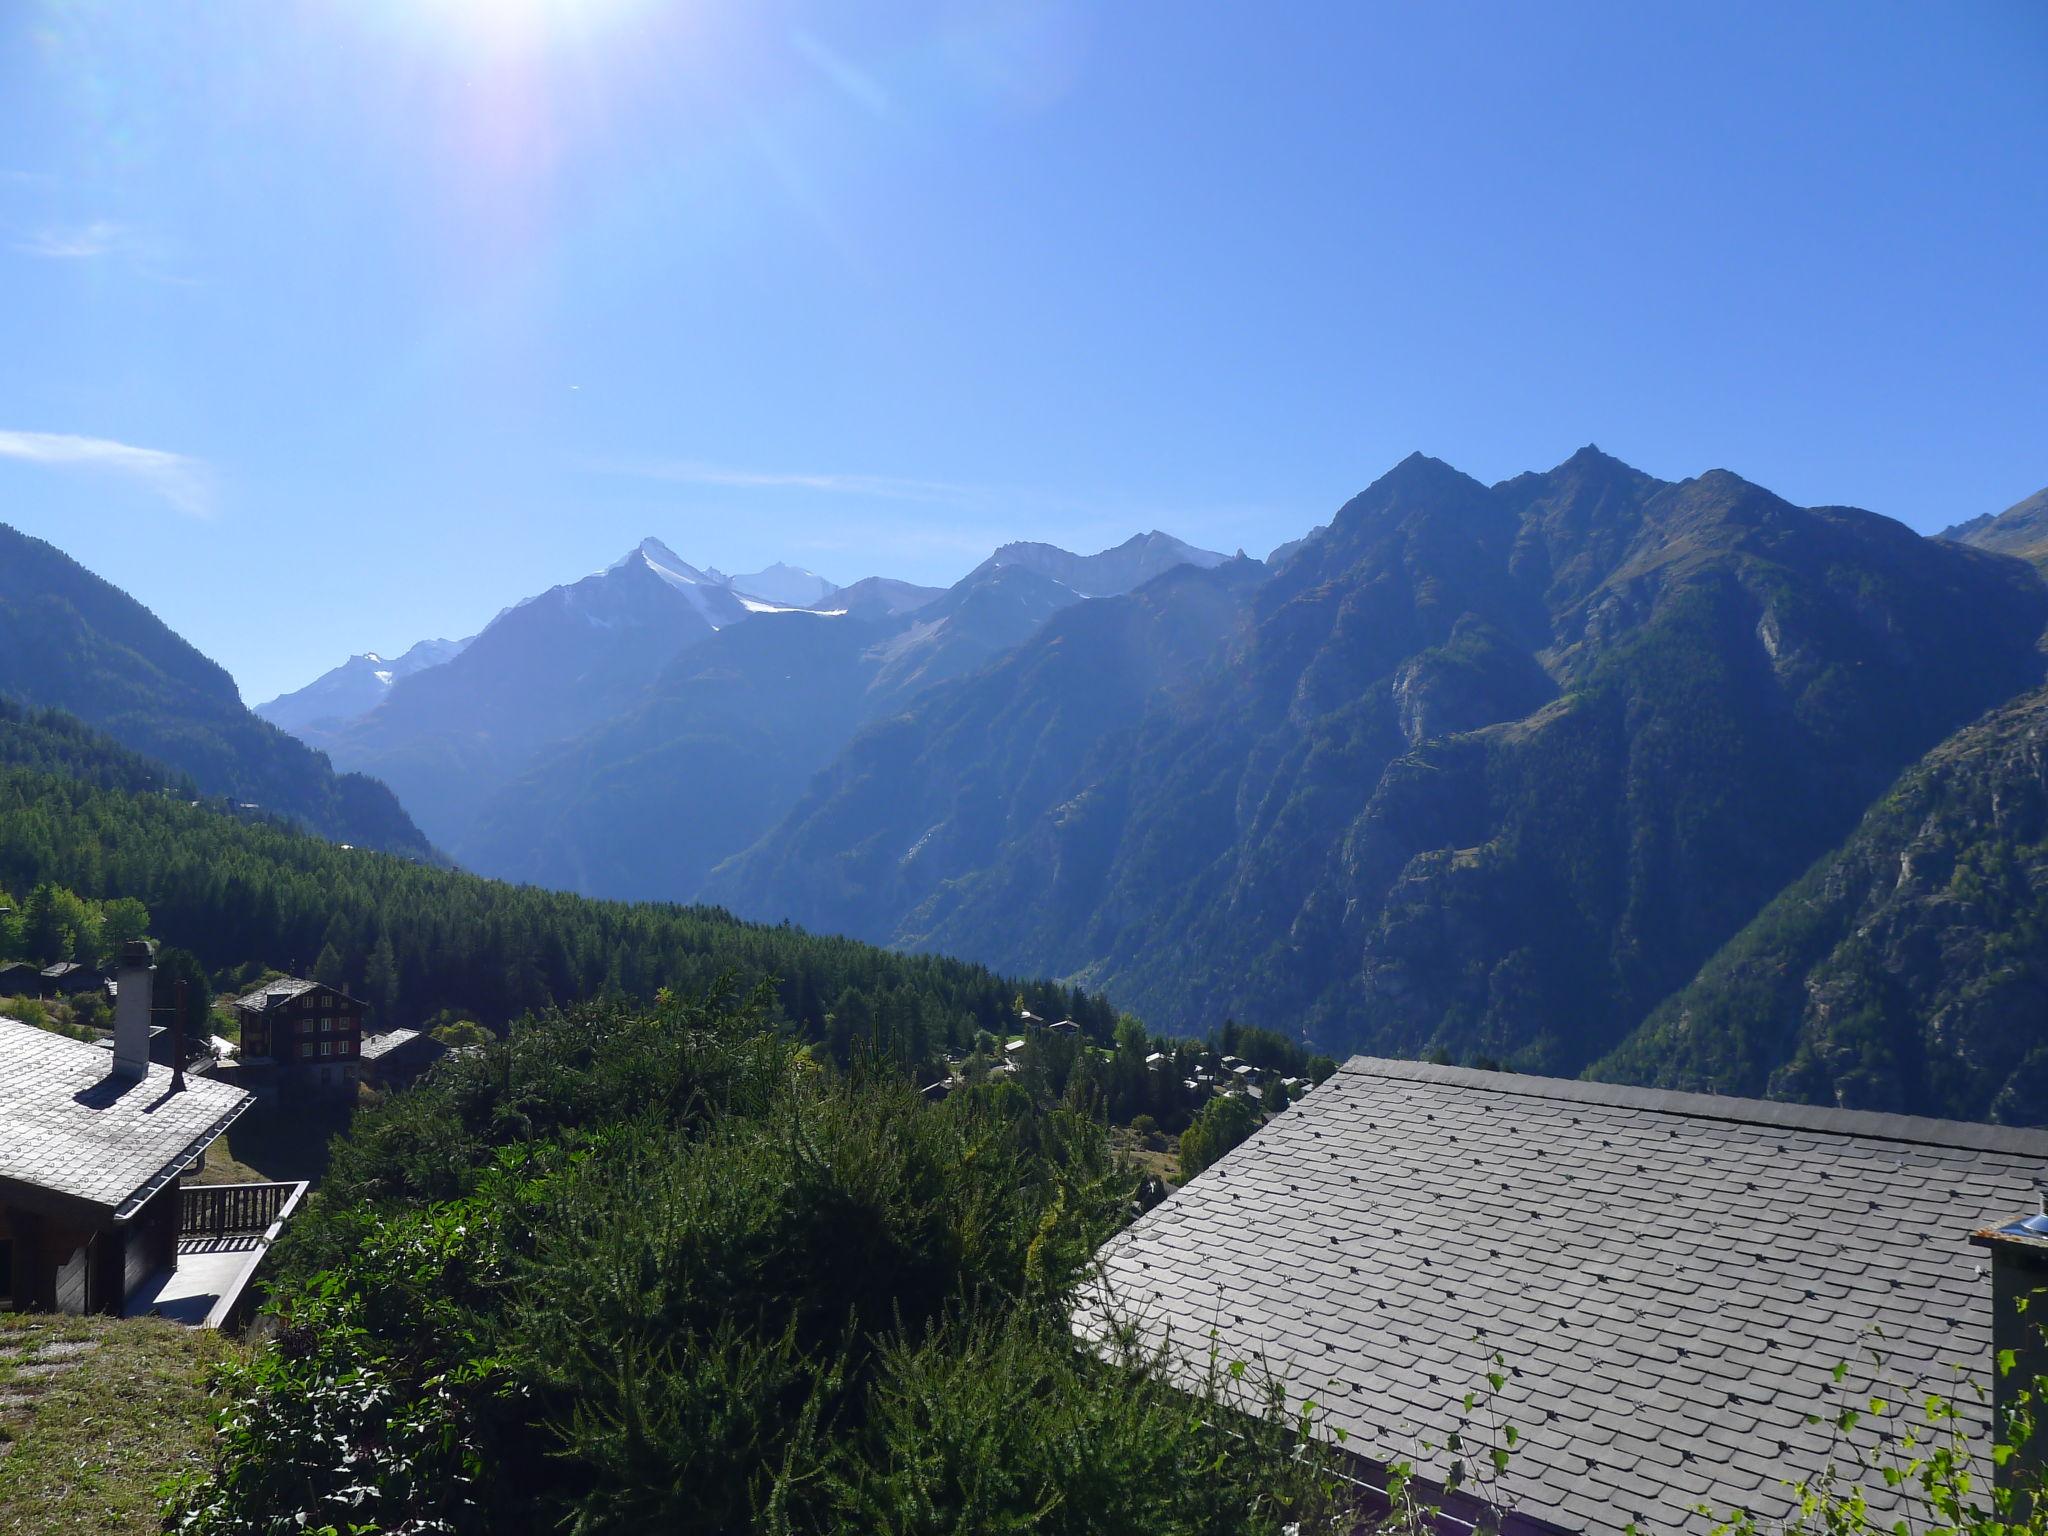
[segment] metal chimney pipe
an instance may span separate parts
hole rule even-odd
[[[138,1081],[147,1075],[149,1060],[148,1052],[154,976],[153,951],[146,940],[134,940],[125,944],[119,969],[113,1046],[114,1076]]]

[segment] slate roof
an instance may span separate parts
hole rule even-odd
[[[1585,1531],[1705,1531],[1696,1504],[1781,1516],[1791,1504],[1780,1479],[1822,1469],[1828,1433],[1803,1421],[1835,1403],[1832,1366],[1859,1362],[1881,1326],[1897,1403],[1921,1398],[1897,1386],[1923,1380],[1977,1408],[1968,1382],[1990,1390],[1990,1281],[1970,1233],[2034,1208],[2034,1176],[2048,1170],[2048,1133],[1359,1058],[1104,1247],[1108,1305],[1156,1342],[1170,1334],[1193,1376],[1215,1331],[1224,1359],[1267,1365],[1347,1431],[1349,1448],[1381,1462],[1408,1456],[1437,1477],[1450,1470],[1440,1456],[1416,1456],[1421,1437],[1443,1444],[1498,1348],[1512,1369],[1498,1409],[1524,1436],[1502,1490],[1527,1511]],[[1106,1303],[1098,1290],[1075,1317],[1080,1332],[1099,1337]],[[1869,1496],[1887,1526],[1888,1496],[1880,1485]]]
[[[172,1093],[170,1070],[153,1064],[141,1080],[114,1078],[107,1050],[0,1016],[0,1185],[12,1182],[64,1195],[101,1208],[116,1221],[133,1214],[229,1125],[253,1101],[249,1093],[203,1077],[189,1075],[184,1091]]]
[[[233,1007],[259,1012],[293,999],[320,986],[316,981],[300,978],[278,978],[233,1000]]]
[[[359,1058],[364,1061],[375,1061],[390,1053],[410,1046],[423,1037],[420,1031],[405,1029],[394,1029],[386,1032],[363,1035],[359,1048]]]

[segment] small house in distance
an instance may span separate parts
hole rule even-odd
[[[41,973],[43,995],[50,997],[73,995],[101,989],[108,979],[104,972],[82,963],[66,961],[47,967]]]
[[[238,1077],[260,1095],[345,1097],[352,1092],[359,1077],[366,1006],[341,990],[306,978],[278,978],[236,999],[233,1004],[241,1026]]]
[[[360,1080],[382,1088],[400,1088],[417,1079],[428,1067],[448,1053],[448,1046],[424,1031],[397,1029],[384,1032],[363,1034],[359,1040]]]
[[[42,983],[41,969],[27,962],[18,961],[0,965],[0,996],[21,997],[40,997]]]

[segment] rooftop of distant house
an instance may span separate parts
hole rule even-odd
[[[1991,1285],[1970,1234],[2034,1207],[2036,1175],[2048,1165],[2048,1132],[1628,1088],[1358,1057],[1106,1247],[1106,1286],[1076,1318],[1083,1333],[1099,1333],[1107,1304],[1155,1343],[1169,1332],[1193,1380],[1215,1335],[1224,1357],[1270,1368],[1325,1408],[1351,1449],[1385,1464],[1447,1441],[1498,1350],[1509,1367],[1498,1411],[1523,1434],[1503,1489],[1527,1511],[1587,1531],[1705,1531],[1697,1504],[1782,1516],[1790,1496],[1779,1480],[1822,1468],[1830,1429],[1805,1417],[1831,1411],[1835,1364],[1859,1365],[1880,1327],[1894,1385],[1957,1393],[1979,1414],[1973,1388],[1989,1389]]]
[[[232,1006],[250,1011],[261,1012],[281,1005],[312,991],[324,988],[339,997],[347,998],[347,994],[339,988],[326,987],[323,983],[304,978],[280,977],[264,984],[233,1000]]]
[[[81,1203],[120,1220],[142,1206],[230,1124],[252,1101],[248,1092],[201,1077],[187,1078],[183,1089],[174,1089],[170,1070],[153,1064],[139,1080],[117,1077],[108,1050],[0,1016],[0,1192],[15,1200],[43,1195]]]

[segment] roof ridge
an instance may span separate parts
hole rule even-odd
[[[1858,1110],[1460,1067],[1359,1055],[1344,1061],[1339,1073],[1475,1088],[1539,1098],[1818,1133],[1995,1152],[2048,1159],[2048,1129],[1996,1125],[1876,1111]]]

